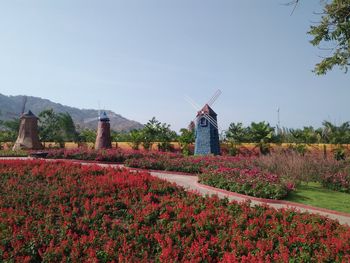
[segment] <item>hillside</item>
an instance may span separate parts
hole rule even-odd
[[[92,109],[80,109],[64,105],[50,101],[50,100],[37,97],[27,96],[27,101],[25,109],[26,110],[30,109],[34,114],[38,115],[41,111],[52,108],[56,112],[68,112],[72,117],[78,129],[85,128],[96,129],[97,123],[98,110]],[[19,117],[21,110],[23,102],[23,96],[7,96],[0,93],[0,113],[1,111],[0,120],[6,120]],[[106,110],[107,113],[111,121],[111,129],[117,131],[128,131],[134,129],[139,129],[144,126],[138,122],[127,119],[119,114]],[[95,118],[97,120],[91,120]]]

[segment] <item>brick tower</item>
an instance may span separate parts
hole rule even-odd
[[[101,149],[110,148],[112,147],[111,143],[110,126],[110,120],[107,115],[106,112],[103,112],[99,117],[97,133],[95,144],[95,148],[96,150]]]

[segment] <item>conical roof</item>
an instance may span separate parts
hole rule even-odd
[[[107,115],[108,114],[104,111],[100,114],[99,119],[101,121],[106,121],[104,122],[110,121],[110,120]]]
[[[37,118],[37,116],[33,114],[34,113],[30,110],[28,110],[28,111],[22,114],[21,117],[22,118]]]
[[[206,105],[199,111],[198,110],[197,117],[204,114],[207,114],[211,116],[217,116],[217,115],[213,110],[208,104],[204,104]]]

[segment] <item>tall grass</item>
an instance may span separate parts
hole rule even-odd
[[[318,154],[310,154],[302,155],[295,152],[280,152],[269,155],[259,157],[254,160],[255,164],[263,169],[275,174],[279,174],[284,178],[293,179],[296,183],[305,182],[310,182],[321,181],[323,177],[329,174],[333,174],[338,172],[349,166],[349,161],[337,161],[332,158],[326,159]]]

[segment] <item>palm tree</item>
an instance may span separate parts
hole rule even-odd
[[[324,129],[323,128],[325,138],[328,143],[335,144],[336,148],[334,153],[335,159],[340,160],[345,159],[345,152],[343,146],[343,144],[348,144],[350,141],[350,124],[349,122],[345,122],[339,126],[337,126],[328,121],[324,121],[323,123]]]
[[[247,130],[248,129],[244,128],[242,123],[231,123],[228,129],[225,134],[227,139],[228,140],[230,149],[229,150],[231,155],[236,155],[238,152],[238,146],[241,145],[242,142],[244,142],[247,136]]]
[[[252,121],[250,130],[253,141],[256,142],[262,154],[268,154],[270,151],[269,142],[271,142],[273,138],[274,130],[274,128],[270,126],[270,124],[265,122],[261,122],[257,123],[253,122]]]

